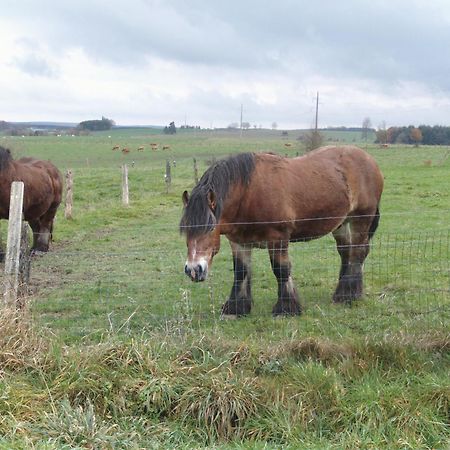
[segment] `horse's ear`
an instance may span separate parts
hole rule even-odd
[[[216,196],[214,192],[210,190],[208,193],[207,198],[210,209],[214,212],[216,208]]]
[[[189,196],[188,191],[185,190],[182,195],[182,199],[184,207],[186,207],[189,201]]]

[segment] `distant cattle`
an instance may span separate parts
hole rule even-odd
[[[165,145],[161,148],[164,150],[169,150],[170,148],[170,146],[169,145]]]
[[[112,150],[114,151],[115,150],[119,150],[120,148],[120,146],[118,145],[114,145],[116,146],[113,146]]]
[[[150,145],[152,149],[153,150],[157,150],[158,148],[158,144],[156,143],[151,143]]]
[[[144,150],[144,146],[139,146],[137,150],[139,151],[143,151]]]
[[[123,154],[127,154],[131,151],[127,148],[125,147],[123,149],[122,147],[122,152]]]

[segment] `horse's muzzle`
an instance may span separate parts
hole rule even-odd
[[[197,265],[192,267],[186,264],[185,267],[185,272],[188,277],[193,281],[196,282],[200,282],[205,280],[207,276],[207,269],[205,268],[200,264]]]

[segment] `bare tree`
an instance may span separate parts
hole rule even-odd
[[[367,145],[368,136],[372,125],[369,117],[365,117],[362,124],[362,137]]]
[[[304,133],[302,138],[304,146],[305,146],[305,151],[308,152],[313,150],[319,147],[323,144],[324,138],[322,134],[317,130],[315,129],[311,129]]]

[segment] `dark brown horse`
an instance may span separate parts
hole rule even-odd
[[[27,157],[17,160],[13,160],[10,151],[0,146],[0,219],[8,219],[9,211],[11,185],[12,181],[24,181],[23,211],[25,220],[29,222],[33,232],[33,243],[32,250],[37,251],[47,252],[52,235],[54,217],[61,201],[63,184],[61,175],[57,168],[50,162]]]
[[[222,314],[238,316],[248,314],[252,307],[250,266],[252,247],[267,246],[273,271],[278,281],[278,300],[273,309],[273,315],[296,315],[301,313],[301,308],[291,274],[291,265],[288,255],[288,242],[312,240],[333,232],[341,259],[341,267],[337,287],[333,297],[335,303],[348,303],[363,296],[363,263],[369,252],[369,241],[378,226],[379,218],[379,203],[383,188],[383,177],[373,157],[355,146],[331,146],[318,149],[304,156],[290,159],[271,154],[244,153],[219,161],[207,170],[189,196],[187,190],[183,194],[184,210],[180,225],[181,232],[186,234],[188,253],[184,272],[194,281],[202,281],[206,279],[213,257],[220,249],[220,235],[224,234],[230,241],[233,255],[234,269],[234,281],[230,296],[222,307]]]

